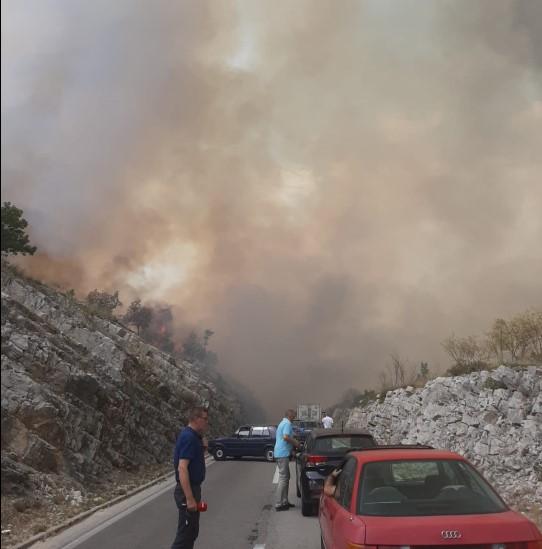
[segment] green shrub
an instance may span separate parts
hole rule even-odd
[[[507,387],[505,383],[501,380],[496,380],[492,378],[488,378],[483,385],[484,390],[485,389],[491,390],[493,391],[499,389],[507,389]]]
[[[451,367],[445,373],[450,376],[455,376],[466,375],[475,372],[491,369],[490,365],[488,363],[480,361],[475,361],[477,362],[458,363]]]

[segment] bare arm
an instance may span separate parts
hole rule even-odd
[[[325,495],[333,497],[335,494],[337,479],[340,474],[342,470],[340,469],[335,469],[331,474],[326,477],[324,484],[323,490]]]
[[[283,439],[287,442],[291,444],[296,448],[298,448],[300,445],[299,440],[298,442],[295,438],[288,436],[290,435],[283,435]]]
[[[197,507],[197,503],[192,492],[189,476],[188,467],[190,460],[186,459],[181,459],[178,466],[179,476],[181,487],[186,498],[187,504],[187,509],[190,511],[196,511]]]

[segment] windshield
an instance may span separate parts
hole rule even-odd
[[[471,466],[464,462],[451,460],[406,460],[402,461],[388,461],[369,463],[363,466],[358,498],[358,515],[397,516],[458,515],[465,514],[492,513],[504,511],[507,507],[486,482]]]
[[[310,452],[324,453],[324,454],[329,452],[335,454],[345,453],[353,449],[372,447],[376,445],[371,437],[362,435],[339,435],[335,436],[328,436],[316,438]]]

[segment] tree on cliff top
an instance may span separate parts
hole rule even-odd
[[[92,313],[107,319],[113,319],[113,310],[122,304],[119,299],[119,291],[116,291],[112,294],[105,292],[101,292],[95,289],[87,295],[86,301],[89,309]]]
[[[208,349],[209,340],[215,332],[206,328],[202,339],[193,329],[184,340],[182,344],[182,352],[183,358],[191,362],[198,362],[207,366],[215,366],[218,362],[218,358],[216,354]]]
[[[149,307],[141,305],[141,299],[135,299],[130,305],[124,317],[124,321],[129,324],[136,326],[138,336],[143,328],[143,330],[148,329],[153,317],[153,310]]]
[[[33,255],[37,248],[29,244],[29,238],[25,230],[29,223],[22,217],[23,211],[9,202],[4,202],[1,208],[1,249],[2,255],[14,254]]]

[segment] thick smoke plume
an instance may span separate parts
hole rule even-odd
[[[83,294],[95,288],[120,290],[124,303],[135,297],[171,303],[183,322],[214,330],[213,343],[223,368],[253,390],[273,418],[298,401],[334,402],[347,387],[373,388],[392,351],[440,369],[448,365],[439,344],[449,333],[472,334],[487,329],[493,319],[541,305],[542,255],[542,3],[537,0],[370,1],[186,2],[8,0],[2,3],[2,189],[4,197],[24,209],[41,256],[26,260],[26,268],[40,277],[74,287]]]

